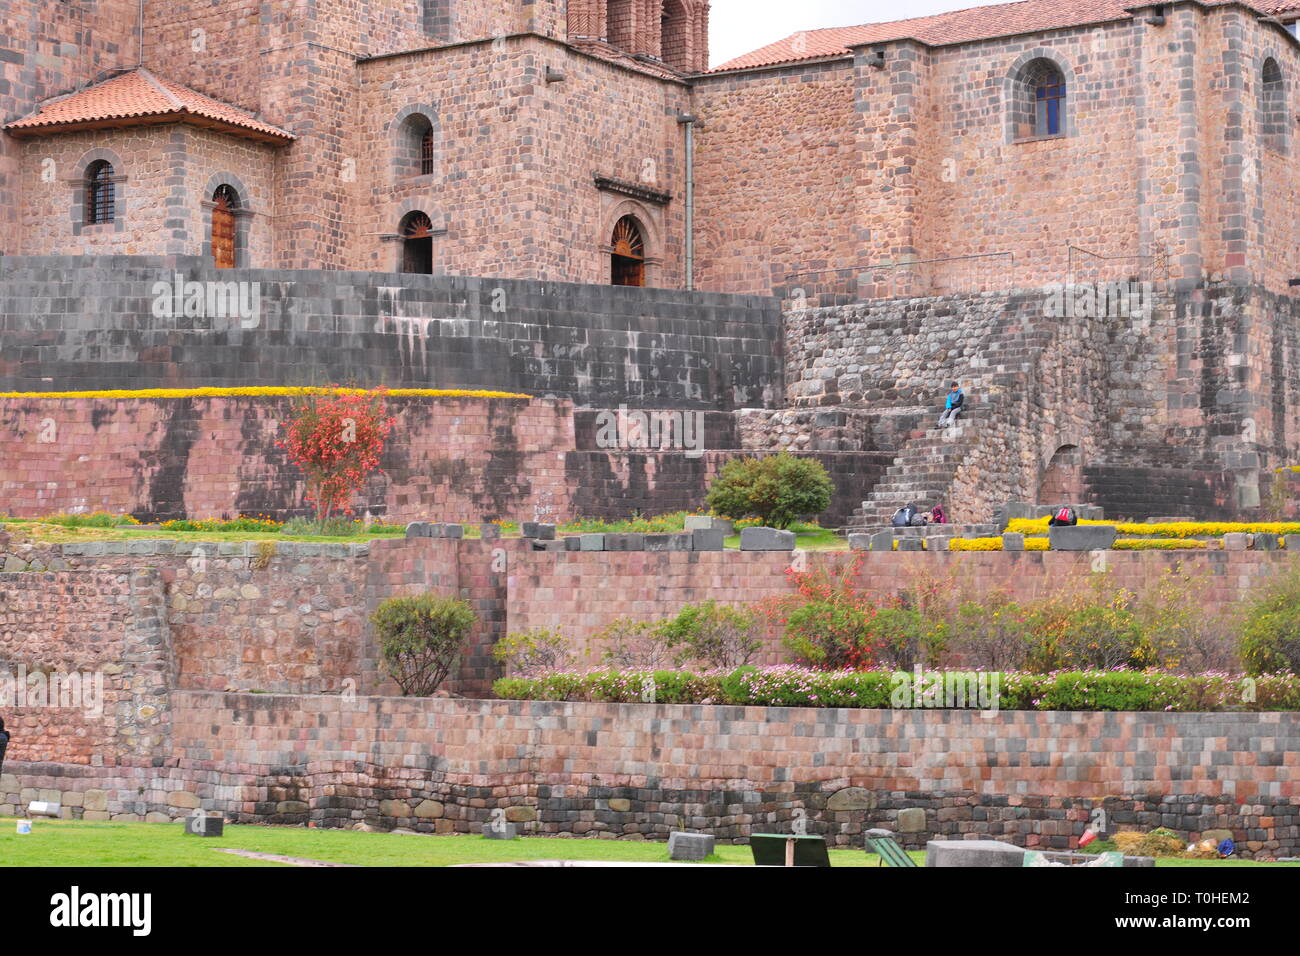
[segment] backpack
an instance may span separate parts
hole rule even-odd
[[[914,514],[910,520],[910,525],[916,527],[922,527],[927,525],[928,523],[924,516],[920,514]]]
[[[893,517],[891,523],[893,527],[906,527],[910,525],[914,512],[909,507],[899,508]]]
[[[1052,523],[1058,526],[1073,526],[1077,525],[1077,517],[1073,509],[1068,507],[1062,507],[1057,512],[1053,518]]]

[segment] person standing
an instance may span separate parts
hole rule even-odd
[[[957,381],[951,381],[950,390],[947,396],[945,407],[938,421],[938,427],[944,427],[954,425],[964,406],[964,395]]]
[[[4,719],[0,716],[0,773],[3,772],[4,759],[11,736],[5,729]]]

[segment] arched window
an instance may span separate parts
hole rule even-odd
[[[689,29],[689,20],[682,0],[663,0],[661,17],[661,58],[666,65],[681,72],[691,72],[690,58]]]
[[[1269,57],[1262,66],[1258,116],[1261,142],[1268,148],[1280,152],[1286,152],[1288,126],[1286,104],[1285,86],[1281,69],[1276,60]]]
[[[616,223],[611,241],[611,284],[619,286],[645,286],[645,251],[643,234],[640,223],[631,215],[623,217]]]
[[[1033,91],[1035,106],[1035,135],[1041,136],[1058,135],[1064,131],[1064,124],[1066,92],[1065,80],[1058,69],[1047,61],[1038,61],[1030,79],[1030,85]]]
[[[403,248],[402,272],[410,274],[433,274],[433,227],[429,216],[421,211],[413,211],[404,216],[399,227],[399,233],[402,238]]]
[[[85,222],[89,225],[109,223],[115,219],[116,199],[113,165],[105,160],[100,160],[91,164],[86,170],[85,197]]]
[[[1023,66],[1014,77],[1011,98],[1010,130],[1013,139],[1066,135],[1069,130],[1068,116],[1067,81],[1061,68],[1050,59],[1042,57],[1032,60]]]
[[[402,126],[401,148],[403,153],[401,165],[407,176],[431,175],[435,172],[436,160],[436,146],[435,131],[429,118],[420,113],[413,113],[404,120]]]
[[[223,184],[214,191],[212,199],[211,246],[215,267],[220,268],[234,268],[237,263],[237,223],[236,212],[240,207],[240,200],[237,192],[232,186]]]

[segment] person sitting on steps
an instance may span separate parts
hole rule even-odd
[[[946,427],[954,425],[964,406],[964,395],[957,381],[953,381],[950,386],[950,390],[947,396],[945,408],[938,421],[938,427]]]

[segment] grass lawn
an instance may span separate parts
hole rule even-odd
[[[511,842],[495,841],[472,835],[426,836],[267,826],[228,826],[221,838],[186,837],[180,823],[162,824],[34,820],[31,835],[17,835],[14,819],[0,819],[0,866],[192,866],[215,867],[278,866],[282,864],[217,852],[215,848],[233,848],[329,862],[369,866],[445,866],[454,864],[542,859],[647,862],[668,862],[666,843],[602,839],[526,838]],[[860,850],[838,849],[830,852],[833,868],[875,866],[877,859]],[[750,847],[740,845],[720,845],[710,863],[753,865]],[[1221,861],[1161,859],[1159,866],[1251,867],[1269,865],[1237,860]],[[924,851],[913,851],[909,855],[923,867]]]
[[[26,538],[36,543],[148,540],[191,540],[197,542],[287,541],[361,543],[368,540],[404,537],[404,529],[385,526],[351,535],[293,535],[270,531],[195,531],[140,529],[127,526],[107,527],[84,526],[72,527],[31,519],[0,518],[0,525],[17,538]],[[685,512],[650,518],[637,518],[620,521],[577,519],[558,525],[557,532],[560,536],[587,533],[670,533],[683,531]],[[847,550],[847,539],[814,524],[796,524],[797,544],[800,549],[815,551]],[[521,531],[516,524],[506,523],[503,527],[503,537],[518,537]],[[470,524],[465,527],[465,537],[472,540],[480,538],[480,525]],[[730,549],[739,549],[740,535],[726,539],[725,546]]]
[[[31,835],[17,835],[15,820],[0,818],[0,866],[216,866],[221,867],[278,866],[282,864],[216,852],[215,848],[231,848],[364,866],[445,866],[453,864],[541,859],[563,859],[604,861],[668,862],[667,843],[604,839],[528,838],[509,842],[490,840],[474,835],[424,836],[270,826],[227,826],[221,838],[185,837],[181,823],[163,824],[33,820]],[[747,846],[720,845],[710,863],[752,865],[751,849]],[[833,850],[830,856],[835,867],[868,865],[868,856],[861,850]]]

